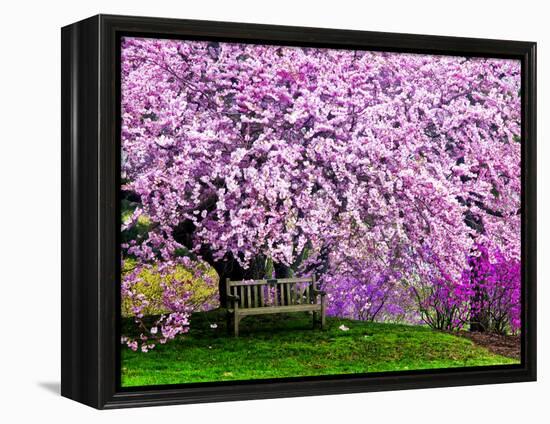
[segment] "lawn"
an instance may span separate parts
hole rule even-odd
[[[312,329],[311,317],[305,313],[301,314],[248,317],[241,321],[241,335],[238,339],[228,335],[225,326],[225,319],[221,311],[193,314],[190,333],[147,353],[135,352],[122,347],[122,387],[187,383],[343,374],[511,364],[518,364],[517,360],[494,354],[464,338],[432,330],[426,327],[356,321],[328,318],[326,330]],[[343,324],[350,329],[346,332],[338,328]],[[218,328],[211,328],[211,324],[216,324]]]

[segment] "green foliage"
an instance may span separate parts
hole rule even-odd
[[[183,266],[179,265],[175,267],[175,272],[163,280],[157,271],[156,265],[149,269],[144,270],[139,274],[142,281],[136,284],[133,289],[138,292],[144,294],[149,304],[143,311],[145,315],[158,315],[169,312],[164,306],[162,301],[163,291],[161,284],[163,282],[170,285],[174,279],[186,282],[177,288],[183,293],[190,292],[192,296],[185,302],[189,305],[193,306],[194,310],[201,310],[202,306],[217,307],[219,302],[217,301],[218,291],[218,276],[215,270],[211,267],[205,264],[205,271],[204,276],[211,279],[211,283],[206,282],[204,279],[195,277],[190,271]],[[131,307],[131,301],[127,298],[123,298],[121,312],[123,317],[127,317],[132,316]],[[124,263],[123,273],[131,270],[136,264],[135,259],[127,259]]]
[[[511,364],[518,364],[516,360],[493,354],[486,349],[475,345],[468,339],[432,330],[426,327],[355,321],[331,318],[327,320],[328,330],[311,329],[311,316],[307,314],[277,315],[245,318],[241,322],[241,337],[237,338],[227,335],[223,310],[192,315],[190,333],[156,349],[146,354],[122,349],[122,385],[126,387],[150,385],[310,376],[445,368]],[[343,324],[348,327],[348,332],[338,329]],[[211,324],[217,324],[217,328],[211,328]]]
[[[122,233],[122,241],[125,242],[146,236],[151,227],[151,222],[150,218],[144,215],[140,215],[137,221],[136,225],[127,230]],[[124,224],[130,220],[134,212],[137,207],[137,203],[131,202],[125,199],[121,200],[121,222]]]

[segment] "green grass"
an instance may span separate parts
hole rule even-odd
[[[486,349],[475,345],[467,339],[432,330],[426,327],[364,322],[329,318],[326,330],[312,329],[311,316],[306,314],[278,315],[245,318],[241,322],[241,335],[238,339],[227,335],[224,315],[219,310],[192,316],[190,333],[164,345],[160,345],[149,353],[133,352],[126,348],[122,350],[122,387],[205,382],[361,373],[512,364],[518,364],[517,360],[493,354]],[[338,328],[343,323],[350,331],[343,331]],[[217,323],[218,329],[209,328],[211,323]]]

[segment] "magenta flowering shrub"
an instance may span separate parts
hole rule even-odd
[[[476,245],[490,245],[502,255],[502,264],[520,263],[520,63],[512,60],[456,57],[192,41],[124,38],[122,44],[122,147],[123,195],[138,206],[122,231],[131,232],[143,215],[151,222],[147,232],[129,242],[122,255],[138,260],[137,268],[175,263],[189,257],[212,264],[221,279],[263,278],[267,261],[273,263],[277,276],[315,273],[329,292],[329,313],[361,319],[387,319],[409,315],[411,304],[417,305],[415,317],[439,328],[459,328],[469,321],[475,303],[463,276],[472,266],[469,259]],[[167,335],[180,334],[187,326],[166,317]],[[131,293],[131,273],[123,285],[123,296],[133,296],[139,309],[139,293]],[[185,317],[185,296],[172,312]],[[506,275],[495,271],[494,286]],[[518,324],[510,315],[504,326]]]
[[[410,284],[410,289],[416,300],[420,317],[423,321],[433,328],[448,330],[457,330],[463,328],[467,325],[478,325],[483,330],[504,334],[508,331],[515,332],[519,331],[521,326],[521,265],[519,260],[506,258],[498,248],[490,249],[484,245],[476,244],[469,257],[468,264],[464,270],[461,279],[457,281],[453,280],[441,270],[432,270],[433,280],[425,278]]]
[[[463,279],[471,284],[470,299],[471,314],[475,317],[474,321],[484,329],[501,334],[506,333],[509,328],[514,332],[518,332],[521,327],[521,266],[520,261],[515,259],[509,260],[497,249],[492,251],[484,245],[477,245],[476,250],[476,256],[470,257],[470,266],[464,273]]]
[[[471,295],[471,288],[469,284],[462,284],[452,280],[440,276],[430,280],[423,279],[410,285],[410,289],[417,303],[419,316],[421,320],[431,327],[437,329],[451,331],[462,329],[465,325],[469,323],[470,313],[470,307],[469,302]]]

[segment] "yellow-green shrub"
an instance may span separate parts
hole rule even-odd
[[[162,297],[164,293],[160,283],[175,287],[178,292],[181,292],[183,298],[184,293],[191,293],[190,297],[187,299],[186,304],[192,307],[193,311],[201,311],[210,310],[219,307],[218,290],[218,286],[219,278],[215,270],[207,264],[203,263],[199,265],[204,268],[204,274],[206,278],[196,278],[187,268],[182,265],[175,266],[173,272],[163,280],[156,266],[144,270],[138,275],[142,280],[133,286],[132,290],[145,296],[149,304],[143,308],[144,315],[157,315],[170,312],[163,304]],[[121,312],[124,317],[133,316],[129,299],[123,297]],[[123,274],[130,271],[136,264],[135,260],[127,258],[124,262]],[[173,284],[176,280],[179,284]]]

